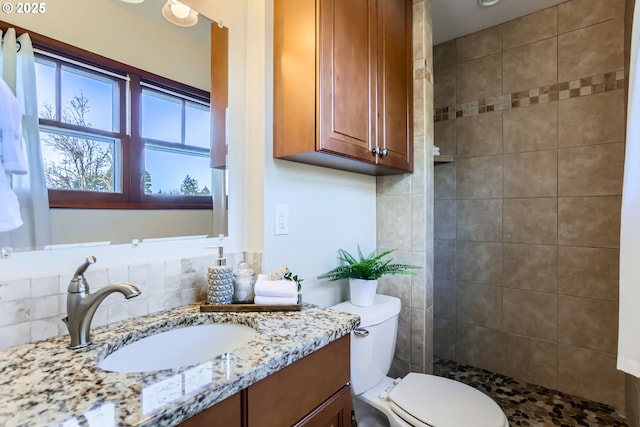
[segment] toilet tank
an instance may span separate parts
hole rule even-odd
[[[387,374],[390,368],[395,348],[398,320],[401,305],[399,298],[377,294],[373,304],[368,307],[356,306],[347,301],[331,307],[334,309],[360,316],[361,320],[360,327],[351,333],[351,383],[353,392],[358,395],[377,385]]]

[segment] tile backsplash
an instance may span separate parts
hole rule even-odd
[[[84,273],[92,292],[113,283],[122,282],[132,283],[142,291],[140,296],[126,301],[120,293],[115,293],[107,297],[97,310],[92,323],[92,328],[119,321],[205,300],[206,296],[208,266],[212,264],[212,255],[183,258],[175,257],[162,259],[141,263],[110,266],[102,268],[98,265],[93,265]],[[0,278],[0,350],[26,343],[69,333],[61,320],[66,314],[67,287],[75,271],[71,270],[47,275],[6,279]],[[260,253],[227,253],[227,264],[233,268],[244,259],[256,273],[261,271],[262,257]]]

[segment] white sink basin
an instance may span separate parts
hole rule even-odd
[[[242,346],[255,337],[257,331],[247,326],[236,324],[206,324],[175,329],[149,336],[121,348],[110,354],[98,364],[100,368],[107,371],[120,372],[144,372],[178,368],[210,360],[224,353],[229,352]]]

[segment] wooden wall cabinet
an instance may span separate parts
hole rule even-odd
[[[380,175],[409,172],[413,170],[412,115],[412,65],[411,0],[274,0],[274,157],[374,175]]]
[[[350,336],[346,335],[300,360],[249,387],[180,424],[180,427],[198,427],[213,426],[236,427],[350,427],[352,404],[349,381],[350,377]]]

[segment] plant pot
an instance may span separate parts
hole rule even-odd
[[[378,284],[378,280],[350,279],[349,280],[350,302],[355,305],[365,307],[371,306],[374,302]]]

